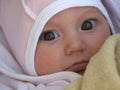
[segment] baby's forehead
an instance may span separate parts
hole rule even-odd
[[[51,19],[47,21],[50,22],[51,22],[55,23],[57,19],[62,18],[61,16],[71,16],[75,18],[79,17],[80,18],[86,18],[84,17],[88,18],[92,17],[90,18],[95,18],[96,16],[96,18],[100,16],[100,15],[103,16],[102,12],[98,9],[95,7],[87,6],[83,6],[85,7],[74,7],[63,10],[54,15],[50,18]],[[65,19],[67,19],[66,17]]]

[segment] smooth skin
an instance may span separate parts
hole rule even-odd
[[[72,71],[81,74],[84,72],[86,67],[89,62],[90,58],[95,54],[96,54],[103,44],[106,39],[111,35],[110,27],[105,18],[99,10],[93,7],[77,7],[73,8],[70,8],[63,11],[57,14],[50,19],[45,26],[43,31],[39,39],[38,44],[36,49],[35,60],[35,65],[36,71],[38,75],[44,75],[58,72],[63,71]]]

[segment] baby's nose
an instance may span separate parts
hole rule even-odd
[[[70,55],[78,53],[82,53],[85,49],[84,39],[83,39],[79,36],[75,36],[70,39],[66,41],[66,45],[65,46],[64,51],[66,55]]]

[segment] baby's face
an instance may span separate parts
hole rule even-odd
[[[91,57],[99,50],[101,46],[104,42],[110,35],[110,30],[109,26],[104,17],[98,9],[91,7],[79,7],[75,8],[67,9],[57,14],[49,20],[44,29],[39,39],[36,51],[35,58],[35,63],[36,73],[37,71],[38,75],[42,75],[49,74],[61,71],[73,71],[82,74],[84,71]]]

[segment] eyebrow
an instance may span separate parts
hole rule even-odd
[[[81,18],[85,17],[83,18],[87,17],[93,17],[91,16],[95,17],[98,17],[98,15],[101,16],[99,15],[104,16],[99,9],[98,9],[94,7],[90,8],[89,8],[82,13],[81,14],[82,17]],[[93,8],[94,8],[94,9],[93,10]],[[88,15],[89,15],[90,16],[88,16]]]
[[[87,10],[85,10],[81,13],[80,11],[80,17],[81,19],[85,18],[89,17],[87,18],[92,17],[90,18],[98,17],[98,16],[100,13],[100,11],[96,8],[95,7],[89,8],[89,7],[85,9]],[[55,25],[56,27],[57,25],[55,24],[57,23],[51,20],[48,20],[52,23],[49,23],[49,27],[51,27]],[[80,7],[74,7],[79,9]],[[84,7],[81,7],[82,8],[80,9],[84,9]],[[47,23],[46,25],[48,25]],[[78,16],[79,18],[79,15]]]

